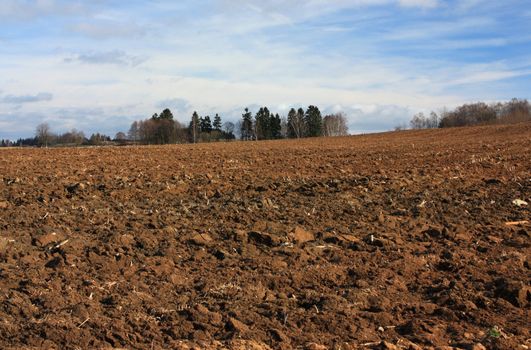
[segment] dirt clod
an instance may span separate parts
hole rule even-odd
[[[64,236],[55,232],[51,232],[51,233],[41,235],[36,238],[35,239],[35,244],[41,247],[43,247],[47,246],[52,243],[56,243],[64,239]]]
[[[205,233],[200,233],[193,235],[192,238],[191,237],[190,242],[197,245],[202,246],[210,245],[213,241],[212,237],[209,234]]]
[[[300,244],[315,240],[313,233],[307,231],[301,227],[297,226],[292,233],[292,237],[295,242]]]
[[[242,334],[248,331],[249,329],[249,327],[242,322],[234,318],[230,318],[228,322],[227,323],[227,328],[228,330],[236,332]]]

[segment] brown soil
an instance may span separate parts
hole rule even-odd
[[[0,150],[0,349],[161,349],[218,348],[241,349],[450,349],[527,349],[530,345],[531,123],[521,125],[404,132],[353,137],[271,142],[225,143],[152,147]],[[518,206],[513,202],[516,198],[529,203]]]

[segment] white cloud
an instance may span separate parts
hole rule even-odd
[[[38,17],[49,16],[71,15],[83,13],[85,14],[89,13],[92,6],[88,5],[90,3],[78,0],[2,0],[0,3],[0,18],[4,21],[13,21],[33,19]]]
[[[267,15],[279,14],[284,19],[288,19],[297,21],[301,19],[306,19],[317,16],[321,16],[327,13],[339,11],[343,9],[354,8],[358,9],[366,7],[374,7],[386,5],[397,4],[404,7],[410,7],[431,8],[439,5],[439,0],[293,0],[289,1],[279,0],[250,0],[246,1],[243,7],[242,2],[238,0],[222,0],[220,8],[223,12],[232,13],[240,11],[245,8]]]
[[[191,111],[192,110],[192,106],[188,100],[181,98],[169,98],[171,99],[166,99],[161,101],[157,103],[156,107],[157,107],[161,109],[168,108],[174,112],[176,112],[181,115],[185,115]]]
[[[430,39],[432,42],[437,39],[443,38],[465,32],[473,31],[477,31],[481,28],[487,28],[491,27],[495,24],[494,20],[488,17],[469,17],[465,18],[459,18],[444,20],[416,22],[408,26],[402,26],[401,28],[394,30],[389,34],[385,36],[386,39],[393,40],[411,40]]]
[[[364,105],[342,106],[337,106],[334,108],[338,111],[342,111],[346,114],[350,133],[355,134],[370,132],[378,132],[391,130],[396,127],[406,125],[411,118],[411,116],[415,113],[415,109],[403,106],[379,104],[377,105]]]
[[[0,103],[13,104],[18,105],[22,104],[39,102],[46,101],[51,101],[53,98],[53,94],[45,92],[42,92],[35,95],[12,95],[0,96]]]
[[[111,50],[113,51],[96,52],[92,52],[79,54],[72,57],[65,58],[65,62],[76,62],[91,64],[111,64],[129,66],[133,67],[145,62],[148,58],[132,55],[130,55],[123,51],[119,50]]]
[[[515,77],[522,77],[531,75],[531,69],[526,70],[509,70],[487,71],[472,72],[466,75],[454,80],[449,82],[449,85],[465,85],[497,81]]]
[[[462,0],[457,2],[457,10],[461,12],[468,11],[473,8],[483,4],[486,2],[483,0]]]
[[[97,39],[122,38],[137,38],[146,34],[146,29],[135,23],[131,22],[126,22],[111,20],[92,20],[74,24],[69,27],[69,29],[75,32]]]
[[[436,7],[439,5],[438,0],[399,0],[399,4],[402,6],[407,7],[412,7],[431,8]]]

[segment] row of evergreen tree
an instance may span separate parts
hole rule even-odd
[[[323,118],[319,108],[311,104],[305,112],[302,108],[294,109],[293,107],[288,113],[287,118],[280,117],[278,113],[272,114],[267,107],[260,108],[253,118],[252,113],[246,108],[240,123],[240,135],[242,140],[263,140],[285,138],[296,138],[326,136],[343,136],[348,134],[348,130],[346,118],[342,113],[328,115]]]
[[[340,113],[327,116],[323,118],[318,107],[310,105],[305,112],[301,107],[296,111],[293,107],[289,112],[287,118],[271,112],[268,107],[261,107],[254,116],[246,107],[237,128],[241,140],[266,140],[288,138],[295,138],[325,136],[340,136],[349,134],[345,116]],[[176,120],[169,109],[165,109],[159,114],[154,114],[151,118],[133,122],[130,127],[127,138],[132,142],[146,144],[191,143],[235,140],[236,125],[231,122],[222,123],[222,119],[218,113],[212,119],[209,115],[201,116],[194,111],[188,125],[184,126]]]

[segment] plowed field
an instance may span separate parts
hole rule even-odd
[[[531,229],[531,123],[518,125],[400,132],[351,137],[283,141],[160,146],[59,149],[0,149],[0,349],[215,349],[415,349],[455,347],[465,349],[524,349],[531,347],[530,285]]]

